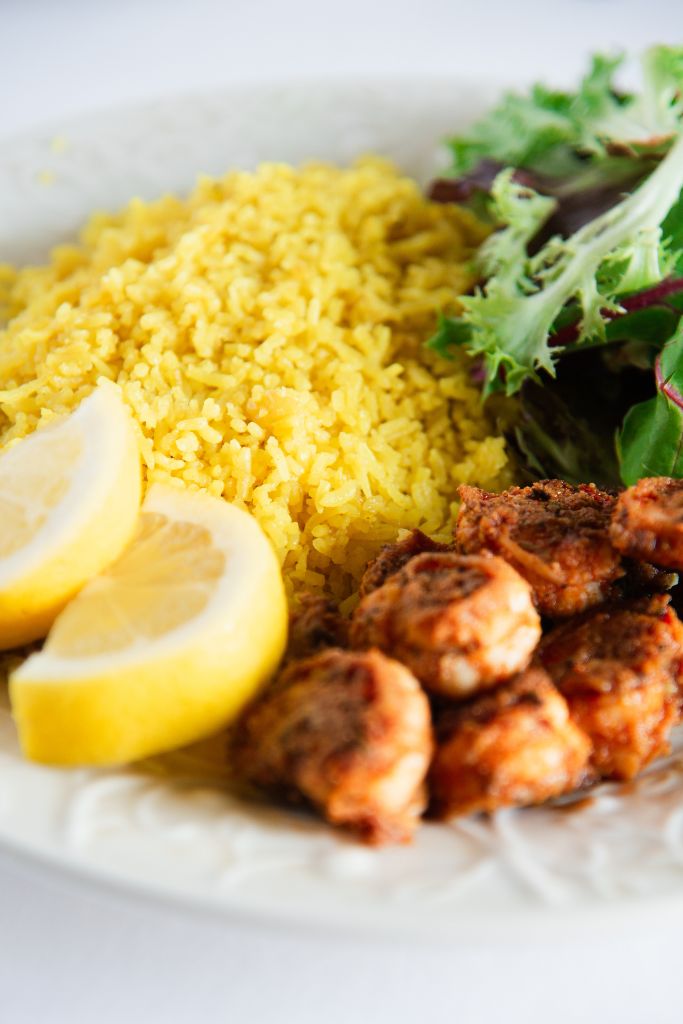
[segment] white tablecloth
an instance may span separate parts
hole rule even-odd
[[[145,1024],[219,1020],[260,1024],[322,1021],[326,1024],[457,1020],[459,1024],[603,1022],[681,1024],[680,945],[677,934],[621,930],[610,937],[574,936],[563,945],[500,945],[493,934],[489,945],[427,948],[234,926],[89,887],[0,857],[0,1020],[5,1024],[105,1024],[128,1021]],[[467,0],[343,0],[338,5],[316,0],[19,0],[0,2],[0,136],[68,115],[150,97],[263,77],[360,74],[480,72],[490,69],[497,78],[544,77],[569,83],[580,70],[587,48],[641,48],[653,41],[683,41],[682,0]]]

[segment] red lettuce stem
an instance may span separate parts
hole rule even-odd
[[[683,396],[679,390],[671,383],[671,380],[666,378],[663,373],[661,363],[661,353],[656,356],[654,370],[656,383],[658,390],[673,402],[677,406],[683,410]]]

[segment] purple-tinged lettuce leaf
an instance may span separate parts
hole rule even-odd
[[[553,212],[554,203],[515,182],[511,171],[501,173],[494,184],[493,198],[503,229],[491,235],[481,247],[479,258],[483,273],[489,276],[483,289],[462,299],[463,313],[459,319],[471,329],[465,348],[483,360],[487,373],[484,394],[502,390],[513,395],[527,378],[538,379],[539,369],[554,375],[556,361],[562,349],[552,337],[557,319],[569,304],[575,304],[578,312],[576,343],[605,343],[607,321],[624,310],[619,301],[624,292],[646,289],[660,282],[673,266],[669,251],[662,239],[661,225],[678,200],[683,184],[683,135],[679,136],[661,163],[637,189],[600,216],[586,224],[567,239],[553,238],[534,256],[525,255],[528,242]]]

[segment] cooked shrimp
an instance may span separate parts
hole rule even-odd
[[[570,616],[605,600],[612,592],[614,582],[624,574],[620,555],[611,546],[608,530],[615,499],[591,484],[575,486],[556,480],[547,480],[526,488],[514,487],[500,494],[493,494],[468,485],[460,487],[461,506],[456,529],[456,544],[459,550],[471,554],[486,550],[505,558],[532,586],[537,607],[542,615],[552,617]]]
[[[530,587],[514,569],[501,559],[489,555],[465,556],[452,553],[426,553],[414,557],[397,573],[389,577],[383,585],[365,596],[353,615],[350,633],[351,645],[357,648],[377,647],[406,664],[428,690],[450,697],[464,697],[507,678],[527,665],[541,634],[539,617],[533,606]]]
[[[567,703],[544,671],[534,666],[507,683],[458,707],[445,711],[437,721],[437,748],[429,778],[432,814],[443,819],[475,812],[491,812],[503,807],[537,804],[577,788],[587,779],[591,745],[587,736],[570,720]]]
[[[421,531],[416,529],[401,541],[394,544],[384,546],[376,558],[369,562],[360,583],[360,593],[362,597],[384,584],[389,577],[399,571],[414,556],[427,552],[445,552],[454,550],[452,546],[434,541]]]
[[[619,495],[614,511],[610,532],[612,543],[619,551],[633,558],[647,561],[666,568],[683,569],[683,480],[676,480],[666,477],[644,478]]]
[[[311,658],[291,664],[278,679],[247,711],[236,729],[232,750],[236,772],[242,779],[289,801],[313,805],[330,823],[350,827],[370,843],[407,840],[413,832],[425,804],[424,782],[433,750],[430,709],[426,696],[409,670],[377,651],[355,652],[329,649]]]
[[[333,602],[321,595],[312,593],[305,593],[300,596],[297,609],[290,618],[289,638],[286,656],[287,661],[308,657],[327,647],[346,647],[348,642],[348,622],[342,616]]]
[[[631,779],[654,757],[667,752],[669,734],[678,717],[679,687],[683,657],[683,626],[663,595],[631,605],[594,610],[577,620],[559,626],[545,637],[539,652],[541,661],[567,700],[572,718],[591,738],[593,744],[592,767],[602,777]]]

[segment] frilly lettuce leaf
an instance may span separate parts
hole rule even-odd
[[[495,276],[508,278],[517,276],[518,267],[526,263],[529,244],[554,211],[557,205],[554,199],[540,194],[516,181],[512,168],[501,172],[493,182],[491,193],[493,202],[492,211],[496,223],[504,225],[502,229],[490,235],[479,249],[478,260],[481,271],[488,278]]]
[[[656,145],[678,133],[680,120],[683,113],[683,49],[657,45],[646,51],[642,58],[643,88],[640,95],[621,98],[613,92],[607,75],[602,89],[598,89],[595,96],[595,105],[584,125],[583,149],[601,152],[607,144],[632,145]]]
[[[467,136],[453,138],[449,144],[452,156],[452,175],[459,176],[471,171],[482,159],[492,159],[504,165],[519,167],[533,167],[545,160],[553,153],[557,154],[558,173],[566,169],[565,156],[569,153],[577,138],[576,129],[569,114],[573,98],[568,94],[549,90],[536,84],[528,97],[510,93],[506,94],[499,105],[483,119],[474,125]]]
[[[683,189],[683,136],[678,137],[665,157],[647,179],[627,197],[565,239],[553,238],[534,256],[527,255],[525,242],[554,208],[551,200],[517,184],[508,170],[499,176],[493,189],[495,213],[506,226],[487,240],[480,255],[483,274],[491,275],[482,289],[462,299],[463,312],[451,334],[473,354],[482,358],[486,371],[485,394],[502,389],[513,395],[527,377],[536,378],[541,368],[551,374],[562,349],[552,343],[553,328],[560,313],[572,304],[578,312],[576,343],[605,340],[606,321],[620,309],[619,296],[653,285],[669,272],[672,263],[660,228]]]
[[[568,479],[632,483],[645,475],[683,476],[683,48],[657,46],[642,58],[643,88],[639,95],[620,93],[614,83],[622,58],[596,56],[576,93],[554,92],[536,85],[527,96],[510,94],[465,137],[452,141],[455,179],[437,181],[435,199],[477,204],[496,228],[478,255],[483,287],[463,299],[460,317],[443,317],[431,344],[446,356],[451,346],[461,346],[477,357],[476,372],[486,395],[498,390],[518,395],[518,413],[510,443],[530,475],[562,475]]]
[[[451,140],[450,147],[453,159],[452,175],[467,175],[482,159],[495,160],[504,165],[541,170],[546,174],[561,175],[580,168],[578,153],[605,154],[610,147],[651,146],[661,144],[678,132],[678,123],[683,113],[683,48],[656,46],[647,51],[642,58],[644,87],[639,97],[618,92],[614,78],[623,61],[623,56],[594,55],[588,72],[575,93],[550,90],[541,85],[534,85],[527,96],[508,92],[499,105],[471,128],[468,134]]]

